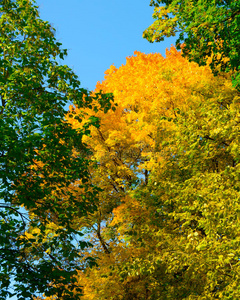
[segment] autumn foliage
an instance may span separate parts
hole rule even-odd
[[[97,83],[95,90],[91,92],[81,88],[77,75],[67,66],[60,63],[68,53],[55,38],[55,30],[49,23],[41,20],[34,0],[1,0],[0,5],[1,38],[0,43],[0,243],[0,300],[15,296],[19,299],[50,300],[175,300],[240,299],[240,111],[239,34],[240,14],[239,1],[151,0],[155,21],[144,33],[144,37],[153,42],[180,33],[176,43],[181,52],[172,47],[166,51],[166,56],[136,52],[120,67],[111,66],[106,72],[105,81]]]
[[[91,172],[92,183],[101,189],[98,210],[79,221],[79,225],[88,229],[93,247],[85,255],[97,259],[97,265],[79,273],[79,283],[83,288],[83,299],[212,299],[216,298],[235,299],[240,297],[239,282],[239,189],[239,94],[232,86],[230,78],[225,74],[214,77],[209,66],[200,67],[195,63],[190,63],[173,47],[166,51],[166,58],[158,54],[144,54],[136,51],[134,56],[128,57],[126,63],[118,69],[112,65],[106,72],[105,80],[97,85],[94,93],[113,93],[116,106],[106,114],[102,111],[94,112],[94,105],[84,111],[73,106],[67,118],[74,128],[80,128],[90,116],[99,119],[99,128],[92,127],[90,135],[83,139],[90,151],[89,155],[92,161]],[[73,111],[75,116],[82,115],[82,122],[72,116]]]

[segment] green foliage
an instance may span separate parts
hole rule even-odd
[[[200,1],[194,0],[187,0],[181,1],[173,0],[153,1],[149,4],[155,7],[153,17],[156,21],[144,32],[143,37],[152,42],[156,41],[160,42],[166,37],[178,35],[177,44],[179,48],[184,42],[183,52],[188,58],[202,65],[204,65],[209,57],[212,57],[210,66],[215,74],[221,71],[231,72],[233,83],[239,90],[240,84],[239,76],[240,68],[239,62],[240,60],[240,35],[239,31],[240,23],[240,4],[238,0],[223,1],[207,0]]]
[[[29,299],[38,292],[48,295],[56,294],[66,299],[73,299],[72,292],[75,287],[76,266],[80,258],[80,250],[89,245],[80,240],[79,247],[73,245],[73,239],[82,236],[72,225],[72,220],[94,210],[98,191],[89,182],[88,161],[85,157],[87,152],[81,138],[87,134],[88,127],[97,124],[95,119],[89,120],[88,124],[81,130],[74,130],[65,120],[66,108],[69,103],[76,103],[80,108],[90,106],[92,99],[86,90],[79,88],[80,84],[77,77],[70,68],[58,63],[66,56],[67,51],[61,49],[61,44],[57,42],[54,36],[54,30],[48,22],[42,21],[39,17],[37,8],[32,0],[2,0],[0,4],[0,153],[0,282],[0,298],[6,298],[10,293],[10,283],[13,278],[15,285],[14,289],[20,299]],[[82,182],[83,193],[89,201],[82,201],[81,195],[74,196],[70,188],[76,181]],[[55,224],[58,230],[55,237],[50,231],[51,224]],[[80,148],[83,155],[74,157],[73,152]],[[109,105],[110,94],[102,105]],[[27,230],[35,235],[28,235]],[[68,289],[64,287],[67,282]]]

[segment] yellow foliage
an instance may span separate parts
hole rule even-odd
[[[228,227],[229,218],[224,217],[221,224],[216,223],[219,217],[228,215],[236,221],[232,213],[232,207],[227,199],[239,198],[236,191],[227,189],[231,184],[225,170],[238,155],[239,137],[237,130],[230,130],[234,126],[239,126],[239,98],[227,76],[214,77],[209,66],[200,67],[195,63],[190,63],[174,47],[166,51],[166,58],[157,53],[153,54],[145,54],[136,51],[132,57],[127,57],[126,64],[118,68],[112,66],[105,73],[105,79],[102,83],[98,82],[94,93],[113,93],[117,108],[106,113],[89,109],[83,111],[76,107],[72,108],[74,114],[69,114],[66,118],[74,128],[81,128],[91,115],[100,119],[100,128],[90,127],[91,133],[84,141],[91,150],[92,165],[90,167],[92,183],[100,188],[98,211],[87,216],[84,223],[91,231],[91,240],[94,246],[86,255],[97,259],[98,265],[79,274],[79,284],[83,285],[84,299],[144,299],[211,299],[210,286],[218,286],[212,277],[220,275],[225,266],[233,263],[234,251],[228,251],[230,240],[222,247],[221,233],[232,234],[233,223]],[[82,123],[73,117],[79,115],[85,119]],[[235,264],[234,275],[240,268]],[[237,211],[238,206],[237,202],[233,211]],[[99,105],[96,100],[92,107]]]

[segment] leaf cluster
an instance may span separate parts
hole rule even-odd
[[[1,280],[0,297],[5,299],[10,293],[11,283],[14,279],[14,290],[20,299],[29,299],[38,292],[48,295],[56,293],[66,299],[72,299],[72,289],[79,290],[75,285],[74,275],[77,271],[74,267],[81,258],[80,251],[89,244],[81,240],[82,235],[79,228],[74,227],[72,220],[82,217],[96,208],[98,189],[89,182],[87,150],[82,138],[89,133],[89,126],[97,126],[96,119],[90,119],[81,130],[74,129],[65,119],[69,104],[74,103],[80,107],[90,107],[93,99],[85,89],[80,88],[80,83],[76,75],[68,66],[61,64],[67,52],[55,38],[55,29],[47,22],[40,19],[35,1],[27,0],[3,0],[0,4],[0,189],[0,276]],[[111,96],[104,96],[101,105],[102,109],[109,105]],[[55,238],[48,230],[55,223]],[[77,194],[73,191],[76,185],[81,187],[81,194]],[[79,149],[83,150],[81,157],[73,154]],[[78,246],[74,245],[77,236]],[[83,197],[87,197],[88,201],[83,201]],[[32,231],[35,235],[28,237]]]
[[[127,63],[118,69],[112,66],[106,73],[105,80],[97,85],[95,93],[101,90],[105,93],[112,92],[117,106],[115,111],[110,110],[105,114],[101,111],[96,112],[96,117],[100,119],[99,128],[90,127],[91,135],[83,139],[91,150],[91,159],[97,164],[97,168],[90,168],[91,180],[101,189],[97,211],[86,218],[84,223],[91,234],[93,247],[84,256],[96,258],[97,265],[78,273],[78,281],[83,287],[83,299],[176,299],[192,299],[239,298],[239,231],[239,185],[238,181],[239,169],[239,92],[232,87],[230,76],[226,75],[214,77],[209,66],[201,67],[183,57],[175,48],[171,48],[164,59],[160,54],[144,54],[136,51],[135,56],[127,58]],[[82,127],[73,117],[67,120],[75,127]]]
[[[142,36],[151,42],[160,42],[166,37],[173,36],[177,36],[176,43],[179,49],[182,47],[184,56],[191,60],[196,62],[201,65],[205,65],[210,56],[211,60],[210,66],[213,72],[217,75],[220,71],[229,72],[232,74],[233,85],[239,89],[239,60],[240,46],[239,42],[240,10],[239,1],[235,0],[227,1],[197,1],[193,0],[181,1],[170,1],[151,1],[150,5],[155,7],[153,17],[155,22],[147,28],[144,32]]]

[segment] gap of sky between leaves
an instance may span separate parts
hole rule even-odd
[[[176,38],[170,38],[163,42],[159,43],[150,43],[142,38],[142,33],[152,22],[152,18],[153,8],[149,6],[150,0],[93,0],[89,1],[77,0],[71,0],[67,1],[59,0],[37,0],[40,12],[40,17],[44,20],[48,21],[56,28],[56,39],[64,45],[62,47],[68,49],[68,57],[62,62],[72,68],[79,77],[82,87],[93,90],[97,82],[104,80],[104,72],[113,64],[118,67],[126,63],[126,56],[132,56],[135,50],[147,53],[158,52],[165,56],[165,49],[170,47],[175,42]]]

